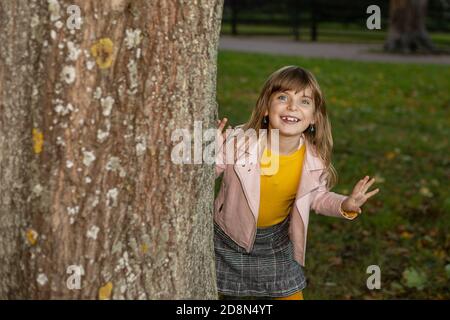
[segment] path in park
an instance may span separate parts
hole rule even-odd
[[[246,36],[221,36],[219,46],[220,49],[239,51],[268,53],[309,57],[333,58],[349,60],[390,62],[401,63],[422,63],[445,64],[450,64],[450,54],[430,55],[408,55],[386,54],[381,51],[382,46],[378,44],[319,43],[309,42],[297,42],[288,37]]]

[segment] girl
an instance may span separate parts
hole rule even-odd
[[[361,213],[361,206],[380,190],[367,191],[375,180],[366,176],[357,182],[349,197],[329,191],[337,182],[337,174],[330,161],[333,143],[330,125],[323,96],[315,77],[308,71],[297,66],[286,66],[276,71],[266,80],[248,123],[223,132],[227,119],[218,121],[218,152],[216,156],[216,177],[223,173],[222,185],[214,204],[214,240],[216,263],[217,284],[220,298],[226,299],[250,297],[300,300],[306,284],[304,272],[306,240],[310,208],[320,214],[352,220]],[[256,130],[258,139],[252,143],[239,141],[238,128],[244,131],[251,129]],[[225,163],[230,139],[234,139],[234,161],[248,157],[258,161]],[[278,148],[272,148],[273,129],[278,129]],[[272,163],[278,164],[274,171]]]

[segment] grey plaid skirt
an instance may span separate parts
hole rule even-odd
[[[257,229],[254,246],[251,252],[247,253],[244,248],[236,243],[214,222],[214,240],[217,284],[220,295],[239,297],[286,297],[306,288],[306,279],[304,275],[303,268],[293,257],[293,246],[289,238],[288,232],[290,220],[289,216],[282,222],[272,226]]]

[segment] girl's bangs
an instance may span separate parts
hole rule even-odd
[[[292,72],[285,75],[280,75],[279,79],[275,79],[274,84],[272,88],[272,93],[279,92],[288,91],[286,90],[291,90],[295,91],[295,94],[309,87],[314,93],[314,86],[311,80],[305,72],[298,72],[292,73]]]

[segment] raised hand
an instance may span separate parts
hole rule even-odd
[[[365,176],[364,178],[357,182],[352,192],[348,198],[342,202],[342,210],[349,212],[354,212],[361,213],[361,207],[368,199],[374,195],[379,192],[379,188],[376,189],[369,192],[367,192],[368,188],[375,182],[375,178],[369,179],[369,176]]]

